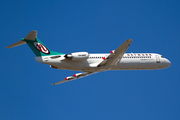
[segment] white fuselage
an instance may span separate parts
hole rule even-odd
[[[96,71],[115,70],[148,70],[161,69],[169,67],[171,64],[171,62],[167,59],[162,56],[163,55],[152,53],[125,53],[119,63],[115,66],[105,66],[97,67],[99,63],[100,63],[110,54],[89,54],[89,58],[87,60],[79,61],[73,61],[65,59],[64,55],[59,56],[61,57],[56,58],[52,58],[52,56],[36,57],[35,56],[36,61],[46,64],[51,65],[52,68],[63,69],[73,70],[80,71],[88,72],[89,71]]]

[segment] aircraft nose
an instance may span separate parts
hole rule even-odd
[[[171,63],[167,58],[165,62],[166,67],[170,67],[171,65]]]

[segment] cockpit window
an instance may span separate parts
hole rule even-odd
[[[162,55],[161,58],[164,58]]]

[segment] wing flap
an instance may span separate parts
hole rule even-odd
[[[105,65],[110,66],[108,65],[112,66],[116,66],[117,64],[121,59],[125,52],[126,52],[132,41],[131,39],[128,39],[120,46],[112,53],[103,61],[98,65],[98,67],[105,66]]]
[[[63,80],[52,84],[50,85],[56,85],[64,83],[70,81],[84,77],[85,77],[89,75],[96,73],[94,72],[85,72],[83,73],[79,73],[75,74],[72,76],[67,77]]]

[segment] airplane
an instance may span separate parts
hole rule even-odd
[[[6,47],[6,48],[10,48],[18,46],[27,43],[34,53],[36,55],[35,60],[38,62],[50,65],[51,68],[60,69],[65,69],[77,71],[82,71],[82,73],[78,73],[71,76],[66,77],[65,79],[58,82],[51,84],[55,85],[63,83],[77,79],[100,72],[111,70],[152,70],[168,68],[170,65],[171,67],[171,62],[166,58],[159,54],[153,53],[125,53],[130,45],[132,41],[131,39],[128,39],[121,45],[115,50],[113,50],[108,54],[102,53],[104,54],[90,54],[87,52],[76,52],[68,54],[51,51],[50,49],[37,38],[37,31],[31,31],[25,38],[21,38],[20,41],[17,42],[11,45]]]

